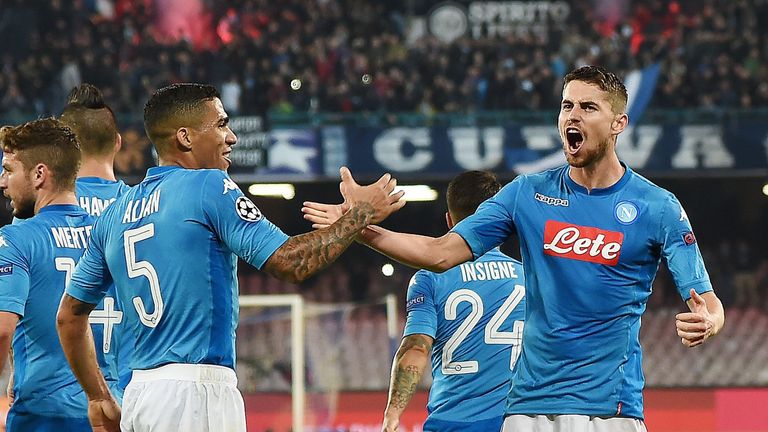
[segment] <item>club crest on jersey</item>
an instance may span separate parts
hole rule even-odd
[[[623,241],[623,233],[592,227],[581,226],[552,220],[548,220],[545,225],[543,250],[546,255],[607,265],[615,266],[618,262]]]
[[[235,205],[238,216],[242,219],[251,222],[255,222],[261,219],[262,215],[260,211],[252,201],[248,198],[244,196],[241,196],[236,199]]]
[[[0,276],[2,276],[9,275],[13,273],[13,264],[0,264]]]
[[[565,199],[551,197],[543,195],[539,193],[535,193],[535,199],[546,204],[554,206],[560,206],[569,207],[569,200]]]
[[[614,214],[617,220],[624,225],[628,225],[634,222],[637,218],[639,212],[637,206],[630,202],[626,201],[622,201],[616,205]]]
[[[222,193],[223,195],[227,193],[228,191],[239,190],[239,188],[236,183],[232,180],[228,178],[224,178],[223,183],[224,188]]]

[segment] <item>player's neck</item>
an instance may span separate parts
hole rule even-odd
[[[617,183],[625,173],[625,168],[621,164],[615,152],[610,152],[604,158],[594,163],[584,167],[579,168],[571,166],[569,170],[569,177],[576,183],[590,191],[594,189],[600,189],[607,188]]]
[[[96,177],[111,181],[115,181],[116,179],[113,166],[113,160],[109,158],[101,159],[88,157],[83,159],[81,167],[78,173],[78,178],[85,177]]]
[[[48,191],[40,190],[35,203],[35,214],[39,213],[39,210],[49,205],[64,204],[72,204],[76,205],[78,204],[75,193],[74,191]]]

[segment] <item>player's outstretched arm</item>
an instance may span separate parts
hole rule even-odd
[[[402,208],[405,202],[400,200],[403,192],[393,193],[397,182],[388,174],[383,175],[378,181],[370,185],[362,186],[355,182],[347,168],[341,168],[342,185],[349,195],[345,201],[349,209],[346,213],[325,229],[315,231],[291,237],[268,258],[263,268],[266,272],[280,279],[292,282],[299,282],[313,275],[337,259],[353,241],[356,235],[368,224],[380,222],[390,214]]]
[[[88,417],[94,432],[119,432],[120,414],[120,409],[110,392],[107,384],[98,366],[93,338],[88,320],[90,312],[94,309],[96,305],[83,302],[65,293],[62,298],[57,316],[57,329],[63,350],[74,374],[83,388],[88,398]]]
[[[354,239],[389,257],[414,268],[422,268],[436,272],[442,272],[473,258],[470,248],[460,235],[450,232],[443,236],[436,238],[425,236],[391,231],[375,225],[369,225]],[[328,227],[343,215],[343,204],[328,204],[313,202],[304,202],[302,209],[305,219],[312,223],[312,228],[321,229]]]
[[[681,313],[676,315],[676,325],[678,336],[680,336],[682,344],[688,347],[694,347],[703,344],[706,340],[720,332],[724,324],[724,309],[720,300],[712,291],[706,292],[700,295],[693,289],[690,290],[691,298],[686,302],[690,310],[688,313]]]
[[[387,407],[385,408],[382,432],[393,432],[398,431],[400,417],[415,393],[417,385],[428,363],[433,341],[432,337],[422,334],[412,334],[403,338],[393,361]]]

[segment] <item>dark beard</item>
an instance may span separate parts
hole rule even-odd
[[[17,219],[27,219],[33,217],[35,214],[35,202],[32,200],[25,200],[27,201],[17,202],[14,201],[12,205],[13,209],[12,215]]]
[[[570,166],[576,168],[583,168],[595,164],[603,159],[608,153],[610,141],[606,139],[606,141],[601,142],[593,152],[581,155],[578,159],[572,155],[570,155],[565,147],[563,150],[567,161]]]

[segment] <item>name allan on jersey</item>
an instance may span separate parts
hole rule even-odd
[[[493,280],[513,278],[518,278],[513,262],[507,261],[490,261],[486,262],[471,262],[460,264],[461,275],[464,282],[477,281]]]
[[[122,223],[134,223],[147,216],[159,211],[160,199],[160,188],[147,197],[144,197],[140,200],[130,200],[127,205],[122,219]]]

